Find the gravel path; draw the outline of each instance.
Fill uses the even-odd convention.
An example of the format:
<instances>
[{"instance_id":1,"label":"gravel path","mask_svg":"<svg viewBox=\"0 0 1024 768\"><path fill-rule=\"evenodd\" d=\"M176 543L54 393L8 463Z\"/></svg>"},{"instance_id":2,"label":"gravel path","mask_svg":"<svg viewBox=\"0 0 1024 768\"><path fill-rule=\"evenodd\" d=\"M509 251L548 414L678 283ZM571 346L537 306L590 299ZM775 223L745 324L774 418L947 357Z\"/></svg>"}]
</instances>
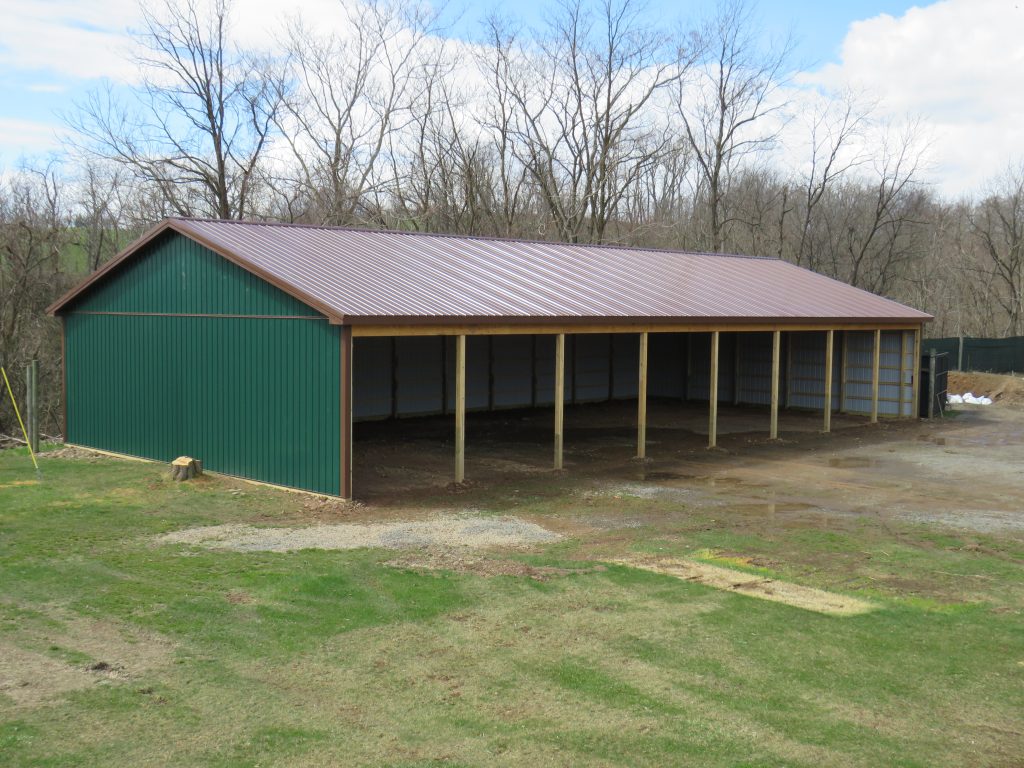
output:
<instances>
[{"instance_id":1,"label":"gravel path","mask_svg":"<svg viewBox=\"0 0 1024 768\"><path fill-rule=\"evenodd\" d=\"M432 520L384 523L319 525L299 528L275 528L233 524L190 528L163 535L158 539L165 543L187 544L216 549L285 552L307 549L323 549L338 550L375 547L391 549L406 549L432 546L483 549L497 547L513 548L560 540L562 536L535 524L512 517L490 518L468 517L440 517Z\"/></svg>"}]
</instances>

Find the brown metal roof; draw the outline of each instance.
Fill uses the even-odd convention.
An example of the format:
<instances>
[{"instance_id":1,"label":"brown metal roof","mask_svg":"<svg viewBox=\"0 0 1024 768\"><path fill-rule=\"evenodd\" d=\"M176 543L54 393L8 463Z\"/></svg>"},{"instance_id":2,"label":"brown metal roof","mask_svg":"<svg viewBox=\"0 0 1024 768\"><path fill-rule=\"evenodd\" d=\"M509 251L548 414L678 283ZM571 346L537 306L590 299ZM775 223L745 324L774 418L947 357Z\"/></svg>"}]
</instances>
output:
<instances>
[{"instance_id":1,"label":"brown metal roof","mask_svg":"<svg viewBox=\"0 0 1024 768\"><path fill-rule=\"evenodd\" d=\"M599 320L667 322L713 321L924 322L932 316L777 259L604 246L278 224L206 220L167 219L48 309L52 314L159 234L172 229L201 243L341 323L492 322L591 322Z\"/></svg>"}]
</instances>

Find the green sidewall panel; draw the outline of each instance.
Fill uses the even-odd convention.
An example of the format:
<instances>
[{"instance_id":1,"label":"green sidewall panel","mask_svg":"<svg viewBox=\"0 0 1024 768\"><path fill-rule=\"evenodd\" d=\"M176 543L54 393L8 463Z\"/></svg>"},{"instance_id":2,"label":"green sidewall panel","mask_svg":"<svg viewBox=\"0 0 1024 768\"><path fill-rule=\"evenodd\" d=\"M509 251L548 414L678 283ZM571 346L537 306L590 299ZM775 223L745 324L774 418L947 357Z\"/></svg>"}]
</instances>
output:
<instances>
[{"instance_id":1,"label":"green sidewall panel","mask_svg":"<svg viewBox=\"0 0 1024 768\"><path fill-rule=\"evenodd\" d=\"M115 273L65 317L68 442L161 461L185 455L200 459L212 471L328 494L340 493L340 330L312 310L191 241L175 235L137 259L127 281ZM260 317L211 317L159 314L189 312ZM93 312L151 312L155 314L97 314Z\"/></svg>"}]
</instances>

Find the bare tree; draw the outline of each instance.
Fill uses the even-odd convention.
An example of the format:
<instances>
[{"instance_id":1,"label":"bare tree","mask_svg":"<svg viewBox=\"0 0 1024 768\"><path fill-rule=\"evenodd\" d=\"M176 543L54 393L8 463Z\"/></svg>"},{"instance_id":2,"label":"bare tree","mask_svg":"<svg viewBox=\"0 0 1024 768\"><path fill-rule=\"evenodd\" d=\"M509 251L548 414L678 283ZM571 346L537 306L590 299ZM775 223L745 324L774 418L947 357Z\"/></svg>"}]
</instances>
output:
<instances>
[{"instance_id":1,"label":"bare tree","mask_svg":"<svg viewBox=\"0 0 1024 768\"><path fill-rule=\"evenodd\" d=\"M56 164L52 162L39 168L26 167L0 183L0 360L11 371L19 370L22 364L33 358L41 358L42 408L51 415L50 428L59 433L58 413L59 381L59 337L56 324L44 315L43 309L67 284L62 262L69 233L63 186ZM13 433L13 416L4 397L0 402L0 433Z\"/></svg>"},{"instance_id":2,"label":"bare tree","mask_svg":"<svg viewBox=\"0 0 1024 768\"><path fill-rule=\"evenodd\" d=\"M578 0L567 0L550 19L546 37L536 47L510 46L497 48L497 55L505 58L492 70L505 79L497 85L514 103L513 151L537 185L561 240L603 242L608 226L630 188L649 165L656 162L664 144L646 112L656 97L685 76L692 53L674 44L671 36L646 17L638 0L605 0L594 14Z\"/></svg>"},{"instance_id":3,"label":"bare tree","mask_svg":"<svg viewBox=\"0 0 1024 768\"><path fill-rule=\"evenodd\" d=\"M763 50L757 41L757 24L747 0L723 0L717 12L699 31L700 49L704 54L695 69L700 75L695 86L686 81L678 81L677 108L699 172L700 196L708 213L707 247L716 253L723 249L730 218L726 208L730 181L738 166L753 153L768 147L774 142L782 126L781 117L786 104L779 96L792 46L790 39L769 50Z\"/></svg>"},{"instance_id":4,"label":"bare tree","mask_svg":"<svg viewBox=\"0 0 1024 768\"><path fill-rule=\"evenodd\" d=\"M790 255L794 263L814 269L820 268L812 235L812 229L818 207L832 186L869 160L865 148L852 146L864 135L870 108L859 103L853 93L847 92L818 105L808 114L809 156L806 170L801 179L799 206L799 230L795 246L791 254L786 254L784 246L784 218L787 212L788 189L784 190L784 198L780 216L780 256Z\"/></svg>"},{"instance_id":5,"label":"bare tree","mask_svg":"<svg viewBox=\"0 0 1024 768\"><path fill-rule=\"evenodd\" d=\"M298 85L278 117L278 125L291 147L300 172L296 182L309 207L308 217L327 224L347 224L365 219L365 208L382 190L381 161L395 135L409 127L430 68L439 53L435 35L439 12L422 5L383 0L343 5L343 31L320 36L301 20L294 23L288 29L287 43L293 76Z\"/></svg>"},{"instance_id":6,"label":"bare tree","mask_svg":"<svg viewBox=\"0 0 1024 768\"><path fill-rule=\"evenodd\" d=\"M111 89L91 93L70 120L83 137L82 149L120 164L144 181L155 186L172 210L181 215L208 215L224 218L242 218L251 212L251 201L260 177L259 166L268 148L281 93L280 78L269 61L234 45L230 36L230 6L228 0L161 0L140 5L145 28L138 38L144 50L136 59L144 80L128 104L118 101Z\"/></svg>"},{"instance_id":7,"label":"bare tree","mask_svg":"<svg viewBox=\"0 0 1024 768\"><path fill-rule=\"evenodd\" d=\"M996 180L990 192L979 205L971 217L971 226L1000 289L992 293L990 298L1001 306L1006 314L1005 334L1020 335L1022 331L1022 303L1024 299L1024 162L1011 166Z\"/></svg>"}]
</instances>

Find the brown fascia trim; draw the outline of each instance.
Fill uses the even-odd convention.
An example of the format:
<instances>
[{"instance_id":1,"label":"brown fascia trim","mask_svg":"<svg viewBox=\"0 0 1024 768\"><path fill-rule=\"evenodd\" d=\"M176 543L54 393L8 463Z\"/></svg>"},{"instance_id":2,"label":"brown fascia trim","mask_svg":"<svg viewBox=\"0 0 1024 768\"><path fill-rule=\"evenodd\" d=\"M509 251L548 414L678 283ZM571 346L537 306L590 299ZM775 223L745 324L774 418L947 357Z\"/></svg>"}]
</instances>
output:
<instances>
[{"instance_id":1,"label":"brown fascia trim","mask_svg":"<svg viewBox=\"0 0 1024 768\"><path fill-rule=\"evenodd\" d=\"M324 315L333 324L343 324L344 320L340 315L319 301L253 264L239 254L216 245L193 232L187 226L187 222L179 219L164 219L141 236L116 256L86 278L46 308L46 314L56 315L67 305L108 274L113 271L167 231L173 231L192 240L246 271L273 285L299 301Z\"/></svg>"},{"instance_id":2,"label":"brown fascia trim","mask_svg":"<svg viewBox=\"0 0 1024 768\"><path fill-rule=\"evenodd\" d=\"M932 322L933 316L923 313L913 317L833 317L701 316L656 317L642 316L463 316L455 315L421 316L383 315L341 316L341 324L357 326L436 325L567 325L634 325L641 327L688 324L703 325L754 324L777 325L795 325L816 324L839 328L845 325L894 324L916 325Z\"/></svg>"}]
</instances>

